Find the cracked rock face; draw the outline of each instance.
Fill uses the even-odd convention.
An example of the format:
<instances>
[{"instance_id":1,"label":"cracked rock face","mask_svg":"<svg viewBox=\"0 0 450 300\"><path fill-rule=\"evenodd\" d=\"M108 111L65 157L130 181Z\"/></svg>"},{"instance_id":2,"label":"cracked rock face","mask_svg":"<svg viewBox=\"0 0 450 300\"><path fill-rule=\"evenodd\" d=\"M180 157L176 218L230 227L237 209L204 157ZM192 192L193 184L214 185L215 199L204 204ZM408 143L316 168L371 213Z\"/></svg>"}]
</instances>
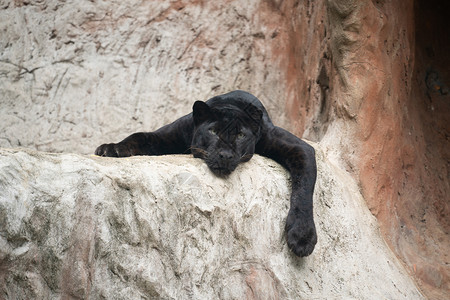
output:
<instances>
[{"instance_id":1,"label":"cracked rock face","mask_svg":"<svg viewBox=\"0 0 450 300\"><path fill-rule=\"evenodd\" d=\"M289 177L284 169L271 160L258 156L240 166L228 179L216 178L201 160L186 156L138 157L119 159L81 156L72 154L51 154L26 150L0 150L0 294L2 299L48 299L52 298L131 299L328 299L337 298L370 299L418 299L422 297L400 264L381 239L375 219L366 207L354 180L327 160L321 150L317 149L318 175L315 196L315 217L318 233L318 243L312 255L306 258L298 258L290 252L285 242L284 225L289 203Z\"/></svg>"}]
</instances>

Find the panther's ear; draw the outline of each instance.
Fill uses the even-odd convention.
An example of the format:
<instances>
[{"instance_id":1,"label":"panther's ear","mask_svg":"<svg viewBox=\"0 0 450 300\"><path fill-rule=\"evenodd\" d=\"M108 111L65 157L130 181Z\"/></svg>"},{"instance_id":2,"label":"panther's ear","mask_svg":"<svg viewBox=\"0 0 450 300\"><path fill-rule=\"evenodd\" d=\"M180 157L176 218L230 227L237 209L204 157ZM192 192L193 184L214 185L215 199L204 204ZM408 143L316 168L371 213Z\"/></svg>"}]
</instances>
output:
<instances>
[{"instance_id":1,"label":"panther's ear","mask_svg":"<svg viewBox=\"0 0 450 300\"><path fill-rule=\"evenodd\" d=\"M211 118L212 114L211 109L205 102L201 101L196 101L193 106L193 115L194 123L196 126Z\"/></svg>"}]
</instances>

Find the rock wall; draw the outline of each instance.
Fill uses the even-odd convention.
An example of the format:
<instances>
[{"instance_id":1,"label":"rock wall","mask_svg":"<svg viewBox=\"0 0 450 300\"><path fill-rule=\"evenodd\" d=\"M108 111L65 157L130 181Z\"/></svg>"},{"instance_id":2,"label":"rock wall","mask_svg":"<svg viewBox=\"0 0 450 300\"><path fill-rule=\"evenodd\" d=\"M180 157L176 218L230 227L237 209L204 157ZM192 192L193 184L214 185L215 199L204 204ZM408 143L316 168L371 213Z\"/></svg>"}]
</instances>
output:
<instances>
[{"instance_id":1,"label":"rock wall","mask_svg":"<svg viewBox=\"0 0 450 300\"><path fill-rule=\"evenodd\" d=\"M450 293L449 224L450 207L447 199L450 192L449 97L450 44L447 32L449 4L442 0L374 1L339 0L317 1L276 0L226 1L55 1L0 1L0 147L22 146L45 151L90 154L101 142L118 141L134 131L153 130L189 112L193 102L236 89L249 90L263 101L276 124L320 143L330 159L351 174L358 182L370 210L378 219L383 236L430 299L441 299Z\"/></svg>"},{"instance_id":2,"label":"rock wall","mask_svg":"<svg viewBox=\"0 0 450 300\"><path fill-rule=\"evenodd\" d=\"M430 299L444 299L450 292L450 238L450 207L448 199L450 192L450 124L449 63L450 39L446 30L450 25L447 13L450 9L448 1L366 1L343 0L339 1L282 1L280 9L286 17L289 40L288 64L282 65L287 76L288 89L286 93L289 128L298 134L318 142L327 149L330 157L358 179L364 196L371 211L379 220L382 232L390 246L406 264Z\"/></svg>"},{"instance_id":3,"label":"rock wall","mask_svg":"<svg viewBox=\"0 0 450 300\"><path fill-rule=\"evenodd\" d=\"M101 141L118 141L138 130L154 130L190 112L194 100L205 100L217 94L239 89L251 91L263 101L278 124L286 125L284 113L278 106L285 102L285 76L278 67L285 51L283 46L287 38L284 27L280 25L282 16L263 1L247 1L245 5L239 2L203 1L74 1L64 2L56 1L12 1L2 4L0 27L0 68L3 79L0 83L2 93L0 146L9 147L20 145L45 151L91 153ZM271 49L276 43L279 50L278 55Z\"/></svg>"},{"instance_id":4,"label":"rock wall","mask_svg":"<svg viewBox=\"0 0 450 300\"><path fill-rule=\"evenodd\" d=\"M320 143L336 151L336 156L359 181L369 208L379 221L382 232L390 246L404 261L430 299L445 299L450 292L449 223L450 208L448 198L450 191L449 176L450 146L449 142L450 126L448 119L450 111L450 96L448 92L450 63L447 54L450 50L450 40L444 28L449 28L449 20L445 12L450 9L447 1L337 1L329 10L331 33L330 47L333 66L330 84L330 98L334 100L330 118L335 120Z\"/></svg>"},{"instance_id":5,"label":"rock wall","mask_svg":"<svg viewBox=\"0 0 450 300\"><path fill-rule=\"evenodd\" d=\"M317 148L318 170L319 175L315 195L315 216L318 233L318 243L312 256L300 259L290 252L285 242L284 225L289 203L290 186L287 172L272 160L257 156L241 166L226 180L213 176L202 160L187 156L139 157L119 159L82 156L73 154L50 154L28 150L0 150L0 298L7 299L226 299L423 299L413 281L382 239L376 221L367 208L355 181L327 159L321 150Z\"/></svg>"}]
</instances>

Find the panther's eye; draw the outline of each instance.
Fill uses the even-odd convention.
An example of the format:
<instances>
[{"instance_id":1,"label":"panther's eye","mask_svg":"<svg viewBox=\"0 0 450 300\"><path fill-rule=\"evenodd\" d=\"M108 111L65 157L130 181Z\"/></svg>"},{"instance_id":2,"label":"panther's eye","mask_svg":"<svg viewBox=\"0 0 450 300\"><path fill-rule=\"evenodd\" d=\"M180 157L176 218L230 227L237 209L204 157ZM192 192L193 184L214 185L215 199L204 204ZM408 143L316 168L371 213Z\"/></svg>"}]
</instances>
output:
<instances>
[{"instance_id":1,"label":"panther's eye","mask_svg":"<svg viewBox=\"0 0 450 300\"><path fill-rule=\"evenodd\" d=\"M209 131L211 134L216 135L217 135L217 131L213 128L210 128Z\"/></svg>"},{"instance_id":2,"label":"panther's eye","mask_svg":"<svg viewBox=\"0 0 450 300\"><path fill-rule=\"evenodd\" d=\"M237 136L238 139L243 139L245 136L245 134L241 132L239 132Z\"/></svg>"}]
</instances>

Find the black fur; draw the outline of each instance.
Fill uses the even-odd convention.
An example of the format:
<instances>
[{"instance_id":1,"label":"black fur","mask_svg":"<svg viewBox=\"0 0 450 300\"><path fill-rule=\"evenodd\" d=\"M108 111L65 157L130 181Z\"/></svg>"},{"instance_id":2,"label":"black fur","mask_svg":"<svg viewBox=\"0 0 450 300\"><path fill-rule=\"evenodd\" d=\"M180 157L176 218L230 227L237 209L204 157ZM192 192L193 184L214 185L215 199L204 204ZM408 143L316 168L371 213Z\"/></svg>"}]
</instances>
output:
<instances>
[{"instance_id":1,"label":"black fur","mask_svg":"<svg viewBox=\"0 0 450 300\"><path fill-rule=\"evenodd\" d=\"M186 153L191 152L195 157L202 158L214 174L221 177L229 175L237 166L241 162L247 161L256 153L271 158L286 168L291 173L292 189L290 207L286 222L286 228L288 246L297 256L306 256L311 254L317 241L317 237L313 217L313 195L316 178L316 166L314 149L302 140L285 130L273 125L263 105L255 96L243 91L236 91L214 97L205 102L199 101L194 103L193 112L153 132L142 132L133 134L117 144L103 144L96 149L95 154L102 156L123 157L135 155L156 155Z\"/></svg>"}]
</instances>

